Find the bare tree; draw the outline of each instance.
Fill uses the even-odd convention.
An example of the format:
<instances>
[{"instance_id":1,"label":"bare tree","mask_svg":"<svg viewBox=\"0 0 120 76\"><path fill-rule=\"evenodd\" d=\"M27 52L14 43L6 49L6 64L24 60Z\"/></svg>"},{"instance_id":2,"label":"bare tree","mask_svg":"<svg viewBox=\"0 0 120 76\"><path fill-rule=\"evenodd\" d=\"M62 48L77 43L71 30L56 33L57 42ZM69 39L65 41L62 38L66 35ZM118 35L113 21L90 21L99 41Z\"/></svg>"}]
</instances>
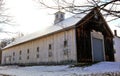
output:
<instances>
[{"instance_id":1,"label":"bare tree","mask_svg":"<svg viewBox=\"0 0 120 76\"><path fill-rule=\"evenodd\" d=\"M4 39L0 40L0 49L5 47L5 46L9 44L15 40L15 38L11 38L9 39Z\"/></svg>"},{"instance_id":2,"label":"bare tree","mask_svg":"<svg viewBox=\"0 0 120 76\"><path fill-rule=\"evenodd\" d=\"M103 13L104 16L109 17L109 16L114 18L110 18L112 19L108 21L110 21L115 20L120 18L120 7L119 9L120 5L120 0L85 0L86 2L87 3L80 5L82 4L78 2L81 0L50 0L54 3L52 5L48 4L48 0L34 0L38 2L44 7L57 10L63 10L71 13L76 14L84 13L91 10L96 7L100 9Z\"/></svg>"},{"instance_id":3,"label":"bare tree","mask_svg":"<svg viewBox=\"0 0 120 76\"><path fill-rule=\"evenodd\" d=\"M10 34L8 33L15 34L12 32L6 31L3 29L4 25L9 25L7 26L13 25L15 24L12 24L11 20L12 22L12 17L7 14L6 12L8 9L9 8L5 8L5 0L0 0L0 27L1 25L0 29L0 33L6 33Z\"/></svg>"},{"instance_id":4,"label":"bare tree","mask_svg":"<svg viewBox=\"0 0 120 76\"><path fill-rule=\"evenodd\" d=\"M4 6L5 4L4 0L0 0L0 23L7 24L10 22L9 16L5 14L6 9L7 10Z\"/></svg>"}]
</instances>

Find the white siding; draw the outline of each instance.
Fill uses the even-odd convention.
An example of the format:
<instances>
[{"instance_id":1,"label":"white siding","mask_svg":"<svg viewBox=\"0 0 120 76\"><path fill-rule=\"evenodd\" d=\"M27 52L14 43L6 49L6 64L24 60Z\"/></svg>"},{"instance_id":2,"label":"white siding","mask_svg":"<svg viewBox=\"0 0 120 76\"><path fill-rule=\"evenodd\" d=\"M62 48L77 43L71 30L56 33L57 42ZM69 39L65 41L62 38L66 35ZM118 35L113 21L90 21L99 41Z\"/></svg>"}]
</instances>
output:
<instances>
[{"instance_id":1,"label":"white siding","mask_svg":"<svg viewBox=\"0 0 120 76\"><path fill-rule=\"evenodd\" d=\"M114 45L115 55L114 53L115 57L115 61L120 62L120 38L115 36L114 39Z\"/></svg>"},{"instance_id":2,"label":"white siding","mask_svg":"<svg viewBox=\"0 0 120 76\"><path fill-rule=\"evenodd\" d=\"M34 39L36 40L32 40L28 42L24 43L8 48L4 50L3 49L2 56L2 64L8 64L12 63L10 64L21 63L41 63L46 62L44 63L51 62L56 62L58 63L62 61L66 61L71 60L75 61L77 60L76 55L77 57L76 52L76 42L75 29L71 29L64 32L60 32L45 36L45 37ZM64 43L65 37L68 43L68 46L66 47L64 47ZM7 56L8 57L12 58L11 59L11 61L5 61ZM66 55L64 55L64 50L68 49L66 50L68 50L68 54ZM52 52L51 57L49 57L49 52ZM50 44L52 48L50 50L49 48L49 44ZM37 47L39 47L39 52L37 52ZM37 54L39 54L39 58L36 57ZM29 55L27 52L28 48L29 50ZM15 54L13 57L13 52L15 52ZM20 51L22 51L22 52L20 56ZM21 61L19 58L21 55ZM29 59L27 59L27 56L29 56ZM14 61L13 59L14 57Z\"/></svg>"}]
</instances>

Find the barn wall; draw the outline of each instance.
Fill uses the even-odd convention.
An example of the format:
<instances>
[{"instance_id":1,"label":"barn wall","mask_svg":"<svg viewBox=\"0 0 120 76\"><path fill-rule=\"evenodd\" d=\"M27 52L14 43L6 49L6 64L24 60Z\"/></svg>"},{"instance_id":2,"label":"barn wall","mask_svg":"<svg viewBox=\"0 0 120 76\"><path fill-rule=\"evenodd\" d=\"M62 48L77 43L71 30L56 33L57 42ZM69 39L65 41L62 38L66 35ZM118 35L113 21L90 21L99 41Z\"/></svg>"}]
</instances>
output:
<instances>
[{"instance_id":1,"label":"barn wall","mask_svg":"<svg viewBox=\"0 0 120 76\"><path fill-rule=\"evenodd\" d=\"M114 61L113 45L113 35L110 29L109 28L109 27L104 19L100 13L97 12L99 11L93 11L90 13L84 18L79 22L76 24L76 32L77 48L77 58L78 62L91 62L95 61L91 58L93 58L92 53L91 38L91 34L89 33L93 31L93 30L97 32L100 32L103 36L104 44L105 60L108 61Z\"/></svg>"},{"instance_id":2,"label":"barn wall","mask_svg":"<svg viewBox=\"0 0 120 76\"><path fill-rule=\"evenodd\" d=\"M3 50L2 55L2 64L19 64L36 63L40 64L47 63L58 63L70 61L76 61L77 57L76 59L76 46L75 41L76 43L75 38L75 30L73 29L69 29L71 30L66 30L66 32L62 32L56 33L40 38L39 38L35 40L30 41L16 46L14 46L10 48ZM64 44L65 38L68 44L67 46L64 46ZM39 51L37 51L37 49L39 46ZM29 49L29 54L27 50ZM21 50L21 54L20 52Z\"/></svg>"},{"instance_id":3,"label":"barn wall","mask_svg":"<svg viewBox=\"0 0 120 76\"><path fill-rule=\"evenodd\" d=\"M115 54L114 52L115 57L115 61L118 62L120 62L120 38L116 36L115 36L113 40L114 40L114 50Z\"/></svg>"}]
</instances>

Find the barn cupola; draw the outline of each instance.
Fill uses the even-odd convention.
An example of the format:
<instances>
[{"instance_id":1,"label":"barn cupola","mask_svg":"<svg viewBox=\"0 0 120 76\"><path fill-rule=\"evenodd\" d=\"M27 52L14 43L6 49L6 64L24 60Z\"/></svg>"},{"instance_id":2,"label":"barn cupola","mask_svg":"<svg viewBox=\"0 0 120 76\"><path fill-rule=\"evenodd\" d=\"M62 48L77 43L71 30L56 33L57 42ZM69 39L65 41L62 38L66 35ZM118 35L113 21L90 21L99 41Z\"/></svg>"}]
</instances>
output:
<instances>
[{"instance_id":1,"label":"barn cupola","mask_svg":"<svg viewBox=\"0 0 120 76\"><path fill-rule=\"evenodd\" d=\"M59 11L55 13L55 17L54 24L58 23L64 20L64 14L66 13Z\"/></svg>"}]
</instances>

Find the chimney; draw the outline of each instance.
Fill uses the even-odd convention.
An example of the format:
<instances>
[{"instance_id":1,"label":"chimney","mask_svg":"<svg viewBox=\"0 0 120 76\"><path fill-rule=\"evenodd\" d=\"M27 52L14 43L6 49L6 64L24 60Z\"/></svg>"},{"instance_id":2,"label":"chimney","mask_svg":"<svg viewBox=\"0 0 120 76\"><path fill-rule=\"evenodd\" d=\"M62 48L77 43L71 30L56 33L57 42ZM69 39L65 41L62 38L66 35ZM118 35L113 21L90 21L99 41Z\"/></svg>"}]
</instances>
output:
<instances>
[{"instance_id":1,"label":"chimney","mask_svg":"<svg viewBox=\"0 0 120 76\"><path fill-rule=\"evenodd\" d=\"M114 30L114 35L117 36L117 30Z\"/></svg>"},{"instance_id":2,"label":"chimney","mask_svg":"<svg viewBox=\"0 0 120 76\"><path fill-rule=\"evenodd\" d=\"M66 13L59 11L55 13L55 17L54 24L58 23L64 20L64 14Z\"/></svg>"}]
</instances>

